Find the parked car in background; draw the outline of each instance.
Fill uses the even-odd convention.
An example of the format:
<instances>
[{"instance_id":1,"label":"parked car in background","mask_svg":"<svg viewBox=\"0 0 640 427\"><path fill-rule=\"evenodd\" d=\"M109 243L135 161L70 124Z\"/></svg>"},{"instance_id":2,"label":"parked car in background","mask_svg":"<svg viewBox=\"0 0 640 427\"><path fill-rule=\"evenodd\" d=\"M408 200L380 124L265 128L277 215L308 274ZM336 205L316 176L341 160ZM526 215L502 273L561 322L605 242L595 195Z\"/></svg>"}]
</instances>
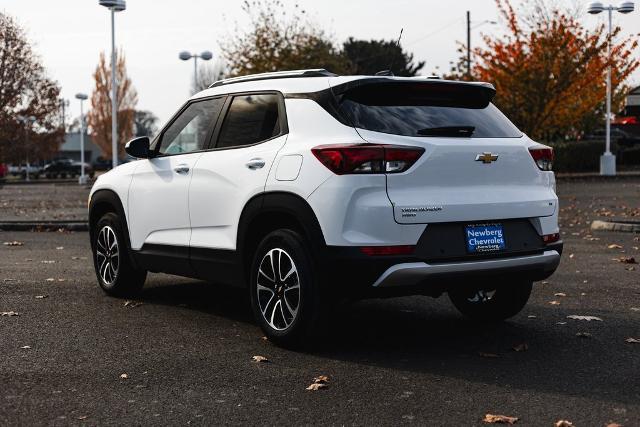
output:
<instances>
[{"instance_id":1,"label":"parked car in background","mask_svg":"<svg viewBox=\"0 0 640 427\"><path fill-rule=\"evenodd\" d=\"M7 169L7 175L16 177L20 177L24 179L26 178L27 171L27 167L24 163L20 165L9 165ZM36 164L29 164L28 169L29 175L31 179L38 179L42 172L43 166Z\"/></svg>"},{"instance_id":2,"label":"parked car in background","mask_svg":"<svg viewBox=\"0 0 640 427\"><path fill-rule=\"evenodd\" d=\"M8 167L6 164L2 163L0 163L0 180L4 180L8 173Z\"/></svg>"},{"instance_id":3,"label":"parked car in background","mask_svg":"<svg viewBox=\"0 0 640 427\"><path fill-rule=\"evenodd\" d=\"M50 179L55 178L62 178L71 177L69 178L80 176L81 172L81 163L68 159L56 159L45 166L43 172L46 177ZM85 174L93 179L94 173L93 167L87 163L85 163Z\"/></svg>"},{"instance_id":4,"label":"parked car in background","mask_svg":"<svg viewBox=\"0 0 640 427\"><path fill-rule=\"evenodd\" d=\"M611 141L619 146L623 147L627 147L636 145L640 144L640 136L624 130L619 127L611 127L610 135ZM583 140L588 141L605 141L606 135L606 129L600 129L584 136Z\"/></svg>"},{"instance_id":5,"label":"parked car in background","mask_svg":"<svg viewBox=\"0 0 640 427\"><path fill-rule=\"evenodd\" d=\"M98 157L93 163L92 167L94 171L107 171L112 169L112 160L101 157ZM135 160L135 159L127 155L124 159L119 159L118 166L129 162Z\"/></svg>"}]
</instances>

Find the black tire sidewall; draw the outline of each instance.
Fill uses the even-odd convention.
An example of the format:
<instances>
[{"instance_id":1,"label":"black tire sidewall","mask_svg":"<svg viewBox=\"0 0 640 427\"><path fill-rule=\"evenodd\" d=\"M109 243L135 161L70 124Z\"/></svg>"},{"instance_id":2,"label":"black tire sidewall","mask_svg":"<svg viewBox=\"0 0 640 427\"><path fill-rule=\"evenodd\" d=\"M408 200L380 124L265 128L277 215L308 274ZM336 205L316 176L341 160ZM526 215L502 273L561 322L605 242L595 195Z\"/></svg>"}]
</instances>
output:
<instances>
[{"instance_id":1,"label":"black tire sidewall","mask_svg":"<svg viewBox=\"0 0 640 427\"><path fill-rule=\"evenodd\" d=\"M251 306L256 320L269 339L282 345L292 345L300 343L311 331L318 322L321 305L319 287L316 278L314 265L304 238L296 232L288 229L282 229L273 232L266 236L257 247L250 270L250 288ZM266 254L274 248L280 248L287 252L295 264L299 276L300 294L300 300L296 317L293 322L287 329L280 331L273 328L266 322L260 310L257 298L257 281L259 265Z\"/></svg>"},{"instance_id":2,"label":"black tire sidewall","mask_svg":"<svg viewBox=\"0 0 640 427\"><path fill-rule=\"evenodd\" d=\"M146 277L146 272L138 270L131 263L130 256L126 242L124 231L122 227L122 222L116 213L110 212L101 217L97 223L92 243L94 268L99 285L107 294L115 296L130 296L139 292L143 285ZM109 226L114 230L119 250L119 264L116 279L111 285L104 282L99 273L97 257L97 241L100 231L104 226Z\"/></svg>"}]
</instances>

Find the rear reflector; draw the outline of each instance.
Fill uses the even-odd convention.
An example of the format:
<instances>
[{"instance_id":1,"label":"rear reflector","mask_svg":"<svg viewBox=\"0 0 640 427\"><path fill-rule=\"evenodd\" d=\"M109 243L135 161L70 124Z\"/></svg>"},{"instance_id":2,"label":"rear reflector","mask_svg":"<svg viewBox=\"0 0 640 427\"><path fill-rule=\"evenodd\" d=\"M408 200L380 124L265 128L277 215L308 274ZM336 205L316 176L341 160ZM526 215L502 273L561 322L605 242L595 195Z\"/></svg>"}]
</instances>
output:
<instances>
[{"instance_id":1,"label":"rear reflector","mask_svg":"<svg viewBox=\"0 0 640 427\"><path fill-rule=\"evenodd\" d=\"M553 166L554 154L553 149L548 147L542 148L530 148L529 151L534 161L540 170L547 171L551 171Z\"/></svg>"},{"instance_id":2,"label":"rear reflector","mask_svg":"<svg viewBox=\"0 0 640 427\"><path fill-rule=\"evenodd\" d=\"M315 156L320 162L337 175L352 174L365 174L398 173L408 170L420 157L424 153L424 149L419 147L376 144L336 144L332 145L323 145L315 147L311 150Z\"/></svg>"},{"instance_id":3,"label":"rear reflector","mask_svg":"<svg viewBox=\"0 0 640 427\"><path fill-rule=\"evenodd\" d=\"M374 246L360 247L360 251L365 254L371 256L399 255L408 255L414 253L415 246L409 245L400 245L398 246Z\"/></svg>"},{"instance_id":4,"label":"rear reflector","mask_svg":"<svg viewBox=\"0 0 640 427\"><path fill-rule=\"evenodd\" d=\"M542 236L544 244L548 244L556 242L560 240L560 234L558 233L553 233L555 234L544 235Z\"/></svg>"}]
</instances>

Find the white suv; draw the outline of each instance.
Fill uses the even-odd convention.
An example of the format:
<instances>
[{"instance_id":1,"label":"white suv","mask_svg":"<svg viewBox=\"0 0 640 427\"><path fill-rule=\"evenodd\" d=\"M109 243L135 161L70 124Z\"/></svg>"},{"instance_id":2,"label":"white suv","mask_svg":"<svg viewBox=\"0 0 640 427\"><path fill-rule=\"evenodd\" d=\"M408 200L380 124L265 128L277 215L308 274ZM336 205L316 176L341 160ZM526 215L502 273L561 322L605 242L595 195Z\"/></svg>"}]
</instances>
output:
<instances>
[{"instance_id":1,"label":"white suv","mask_svg":"<svg viewBox=\"0 0 640 427\"><path fill-rule=\"evenodd\" d=\"M140 160L123 165L97 179L90 196L90 234L98 283L109 294L121 296L140 291L148 271L169 273L249 288L255 318L271 340L284 344L299 342L316 329L328 306L337 299L415 294L438 296L445 292L463 314L479 320L501 320L517 314L528 301L533 281L545 279L557 269L562 251L558 225L552 149L528 139L491 102L496 90L490 84L387 76L338 76L321 69L248 76L220 81L190 99L151 142L146 136L128 142L126 152Z\"/></svg>"}]
</instances>

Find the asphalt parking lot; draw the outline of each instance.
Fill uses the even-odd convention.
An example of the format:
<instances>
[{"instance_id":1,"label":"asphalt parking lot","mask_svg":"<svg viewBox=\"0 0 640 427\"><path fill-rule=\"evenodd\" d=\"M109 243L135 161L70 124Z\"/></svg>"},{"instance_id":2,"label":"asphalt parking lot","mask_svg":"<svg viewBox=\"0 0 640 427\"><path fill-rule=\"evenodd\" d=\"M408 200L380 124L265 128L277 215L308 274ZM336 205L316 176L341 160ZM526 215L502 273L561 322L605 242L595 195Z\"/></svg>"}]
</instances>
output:
<instances>
[{"instance_id":1,"label":"asphalt parking lot","mask_svg":"<svg viewBox=\"0 0 640 427\"><path fill-rule=\"evenodd\" d=\"M21 246L0 245L0 313L18 312L0 317L0 425L229 424L481 425L485 413L519 417L517 425L550 426L563 418L577 426L640 425L640 343L626 342L630 338L640 339L640 265L619 262L624 258L640 259L638 234L593 232L588 227L593 219L640 218L640 178L607 181L593 180L559 182L565 250L559 271L547 281L536 284L529 305L511 321L491 326L471 323L460 317L445 297L436 300L424 297L364 301L343 307L334 322L332 337L305 352L291 352L270 344L252 320L247 296L241 291L160 274L150 275L143 293L134 302L107 297L99 290L93 274L87 232L0 232L0 242L20 242ZM85 200L69 195L69 202L50 202L44 194L53 192L36 186L19 195L7 186L0 191L0 219L43 216L52 208L60 217L81 215ZM317 391L305 390L321 374L329 377L328 387ZM601 321L573 320L571 315L598 317ZM268 358L266 364L251 361L256 354Z\"/></svg>"}]
</instances>

